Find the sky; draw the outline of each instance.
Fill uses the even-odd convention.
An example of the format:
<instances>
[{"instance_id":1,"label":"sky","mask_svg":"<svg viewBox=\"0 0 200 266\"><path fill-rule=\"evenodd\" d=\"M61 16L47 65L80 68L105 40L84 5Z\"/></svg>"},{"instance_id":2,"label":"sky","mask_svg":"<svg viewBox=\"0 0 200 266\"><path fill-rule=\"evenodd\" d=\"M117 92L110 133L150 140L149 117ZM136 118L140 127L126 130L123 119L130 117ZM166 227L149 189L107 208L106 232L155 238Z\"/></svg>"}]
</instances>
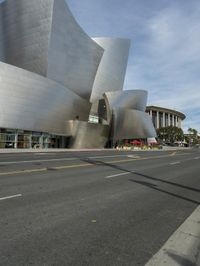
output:
<instances>
[{"instance_id":1,"label":"sky","mask_svg":"<svg viewBox=\"0 0 200 266\"><path fill-rule=\"evenodd\" d=\"M148 91L148 105L154 105L173 109L184 113L187 117L183 124L183 128L186 133L189 127L197 129L200 133L200 36L199 32L200 26L200 0L96 0L66 0L74 16L84 30L92 37L119 37L131 39L131 46L124 87L125 90L136 89L144 89Z\"/></svg>"}]
</instances>

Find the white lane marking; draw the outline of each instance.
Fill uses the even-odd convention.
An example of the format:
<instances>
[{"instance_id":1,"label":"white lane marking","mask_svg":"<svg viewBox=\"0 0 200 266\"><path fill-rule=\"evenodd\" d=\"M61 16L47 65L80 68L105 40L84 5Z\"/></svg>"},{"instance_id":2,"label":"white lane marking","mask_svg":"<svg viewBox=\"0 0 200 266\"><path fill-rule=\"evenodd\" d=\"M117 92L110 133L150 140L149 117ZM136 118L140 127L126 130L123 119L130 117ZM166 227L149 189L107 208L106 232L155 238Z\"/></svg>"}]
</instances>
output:
<instances>
[{"instance_id":1,"label":"white lane marking","mask_svg":"<svg viewBox=\"0 0 200 266\"><path fill-rule=\"evenodd\" d=\"M200 159L200 157L196 157L194 158L195 160Z\"/></svg>"},{"instance_id":2,"label":"white lane marking","mask_svg":"<svg viewBox=\"0 0 200 266\"><path fill-rule=\"evenodd\" d=\"M180 164L180 160L179 162L173 162L169 164L172 165Z\"/></svg>"},{"instance_id":3,"label":"white lane marking","mask_svg":"<svg viewBox=\"0 0 200 266\"><path fill-rule=\"evenodd\" d=\"M32 163L43 162L58 161L69 161L79 159L77 158L61 158L59 159L49 159L35 160L19 161L4 162L0 162L0 165L17 164L26 163Z\"/></svg>"},{"instance_id":4,"label":"white lane marking","mask_svg":"<svg viewBox=\"0 0 200 266\"><path fill-rule=\"evenodd\" d=\"M135 159L140 158L142 157L135 155L134 155L127 155L127 157L132 158L137 158Z\"/></svg>"},{"instance_id":5,"label":"white lane marking","mask_svg":"<svg viewBox=\"0 0 200 266\"><path fill-rule=\"evenodd\" d=\"M87 157L90 159L106 158L111 158L114 157L112 158L119 157L125 157L134 156L134 157L136 156L129 154L131 155L126 155L128 154L124 155L123 154L121 155L115 155L103 156L99 156Z\"/></svg>"},{"instance_id":6,"label":"white lane marking","mask_svg":"<svg viewBox=\"0 0 200 266\"><path fill-rule=\"evenodd\" d=\"M127 175L132 173L134 172L125 172L127 173L122 173L108 176L104 177L107 179L114 177L125 175Z\"/></svg>"},{"instance_id":7,"label":"white lane marking","mask_svg":"<svg viewBox=\"0 0 200 266\"><path fill-rule=\"evenodd\" d=\"M7 165L14 164L31 163L45 162L49 162L68 161L76 160L80 159L80 160L83 158L70 157L72 158L65 158L49 159L33 160L16 161L4 162L0 162L0 165ZM116 157L127 157L131 156L132 158L132 155L113 155L109 156L102 156L88 157L88 159L96 159ZM138 158L138 156L134 156L133 158Z\"/></svg>"},{"instance_id":8,"label":"white lane marking","mask_svg":"<svg viewBox=\"0 0 200 266\"><path fill-rule=\"evenodd\" d=\"M48 153L36 153L33 155L46 155Z\"/></svg>"},{"instance_id":9,"label":"white lane marking","mask_svg":"<svg viewBox=\"0 0 200 266\"><path fill-rule=\"evenodd\" d=\"M0 197L0 201L1 201L14 198L18 197L22 197L22 194L18 194L10 196L9 196L1 198Z\"/></svg>"},{"instance_id":10,"label":"white lane marking","mask_svg":"<svg viewBox=\"0 0 200 266\"><path fill-rule=\"evenodd\" d=\"M55 155L55 153L34 153L34 155Z\"/></svg>"}]
</instances>

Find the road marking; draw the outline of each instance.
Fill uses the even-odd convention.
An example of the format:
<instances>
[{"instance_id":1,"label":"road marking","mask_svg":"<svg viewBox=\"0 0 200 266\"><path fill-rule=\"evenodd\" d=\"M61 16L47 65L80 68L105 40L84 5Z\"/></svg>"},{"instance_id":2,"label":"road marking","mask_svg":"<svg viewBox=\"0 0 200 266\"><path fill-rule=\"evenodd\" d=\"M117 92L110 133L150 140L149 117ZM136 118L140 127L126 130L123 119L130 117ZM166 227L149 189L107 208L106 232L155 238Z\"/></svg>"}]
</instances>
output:
<instances>
[{"instance_id":1,"label":"road marking","mask_svg":"<svg viewBox=\"0 0 200 266\"><path fill-rule=\"evenodd\" d=\"M159 159L166 158L171 156L171 154L167 154L167 155L158 156L137 158L131 158L127 159L110 161L106 162L99 162L98 166L99 165L101 165L105 166L110 164L119 163L125 163L135 161L154 159ZM37 169L31 169L14 171L6 172L1 172L0 175L1 176L5 175L20 174L36 172L41 172L51 170L47 168L39 168ZM57 170L74 168L90 166L97 166L97 164L94 164L91 160L91 163L79 164L64 166L51 167L52 170ZM57 160L59 161L60 159L49 159L51 160L46 159L48 160L37 160L39 162L44 161ZM74 158L62 158L61 159L62 160L73 160ZM187 153L183 153L181 154L177 154L177 156L182 155L189 154ZM82 159L80 158L76 158L74 159ZM5 161L4 163L1 164L5 164ZM34 161L35 163L36 161L36 160ZM31 161L26 161L29 162Z\"/></svg>"},{"instance_id":2,"label":"road marking","mask_svg":"<svg viewBox=\"0 0 200 266\"><path fill-rule=\"evenodd\" d=\"M122 154L120 155L115 155L101 156L93 156L87 158L92 159L105 158L110 158L114 157L112 158L117 157L127 157L127 155Z\"/></svg>"},{"instance_id":3,"label":"road marking","mask_svg":"<svg viewBox=\"0 0 200 266\"><path fill-rule=\"evenodd\" d=\"M176 151L172 153L171 156L172 156L176 155L177 151Z\"/></svg>"},{"instance_id":4,"label":"road marking","mask_svg":"<svg viewBox=\"0 0 200 266\"><path fill-rule=\"evenodd\" d=\"M54 159L50 159L34 160L18 161L4 162L0 162L0 165L16 164L27 163L33 163L44 162L59 161L69 161L78 159L79 158L75 158L71 157L73 158L66 158Z\"/></svg>"},{"instance_id":5,"label":"road marking","mask_svg":"<svg viewBox=\"0 0 200 266\"><path fill-rule=\"evenodd\" d=\"M70 158L66 158L48 159L26 160L22 161L18 161L4 162L0 162L0 165L9 165L13 164L32 163L46 162L67 161L71 161L80 159L82 158L72 157ZM142 159L140 160L150 159L154 159L172 156L173 155L175 155L175 153L173 153L171 154L159 156L147 157L143 157L143 158L137 155L128 154L125 155L121 154L123 155L103 156L88 157L88 159L106 158L117 157L125 157L132 158L136 160ZM121 161L117 161L107 162L110 163L115 163L121 162L126 160L119 160ZM179 152L178 156L182 155L186 155L191 153L184 153L180 154Z\"/></svg>"},{"instance_id":6,"label":"road marking","mask_svg":"<svg viewBox=\"0 0 200 266\"><path fill-rule=\"evenodd\" d=\"M22 197L22 194L16 194L18 195L14 195L0 198L0 202L1 201L14 198L21 197Z\"/></svg>"},{"instance_id":7,"label":"road marking","mask_svg":"<svg viewBox=\"0 0 200 266\"><path fill-rule=\"evenodd\" d=\"M200 159L200 157L196 157L193 159L197 160Z\"/></svg>"},{"instance_id":8,"label":"road marking","mask_svg":"<svg viewBox=\"0 0 200 266\"><path fill-rule=\"evenodd\" d=\"M6 172L2 172L1 171L0 176L6 175L19 174L27 173L38 172L46 171L49 169L45 168L41 168L37 169L28 169L16 171Z\"/></svg>"},{"instance_id":9,"label":"road marking","mask_svg":"<svg viewBox=\"0 0 200 266\"><path fill-rule=\"evenodd\" d=\"M172 165L180 164L180 160L179 162L173 162L169 164Z\"/></svg>"},{"instance_id":10,"label":"road marking","mask_svg":"<svg viewBox=\"0 0 200 266\"><path fill-rule=\"evenodd\" d=\"M33 155L45 155L49 153L47 153L36 153Z\"/></svg>"},{"instance_id":11,"label":"road marking","mask_svg":"<svg viewBox=\"0 0 200 266\"><path fill-rule=\"evenodd\" d=\"M134 155L127 155L128 158L142 158L140 156Z\"/></svg>"},{"instance_id":12,"label":"road marking","mask_svg":"<svg viewBox=\"0 0 200 266\"><path fill-rule=\"evenodd\" d=\"M16 161L6 162L0 162L0 165L6 165L15 164L30 163L47 162L52 162L56 161L54 162L61 161L69 161L81 159L82 158L71 157L73 158L66 158L50 159L33 160ZM139 158L139 156L131 155L116 155L112 156L102 156L88 157L88 159L94 159L109 158L122 157Z\"/></svg>"},{"instance_id":13,"label":"road marking","mask_svg":"<svg viewBox=\"0 0 200 266\"><path fill-rule=\"evenodd\" d=\"M60 169L66 169L71 168L82 167L91 166L95 166L91 163L87 163L87 164L71 165L67 166L62 166L52 167L51 169L59 170Z\"/></svg>"},{"instance_id":14,"label":"road marking","mask_svg":"<svg viewBox=\"0 0 200 266\"><path fill-rule=\"evenodd\" d=\"M125 172L127 173L122 173L108 176L104 177L107 179L119 176L126 175L133 173L134 172Z\"/></svg>"},{"instance_id":15,"label":"road marking","mask_svg":"<svg viewBox=\"0 0 200 266\"><path fill-rule=\"evenodd\" d=\"M51 155L49 156L53 155L57 155L57 153L48 152L44 153L43 152L39 153L37 152L33 154L36 155Z\"/></svg>"}]
</instances>

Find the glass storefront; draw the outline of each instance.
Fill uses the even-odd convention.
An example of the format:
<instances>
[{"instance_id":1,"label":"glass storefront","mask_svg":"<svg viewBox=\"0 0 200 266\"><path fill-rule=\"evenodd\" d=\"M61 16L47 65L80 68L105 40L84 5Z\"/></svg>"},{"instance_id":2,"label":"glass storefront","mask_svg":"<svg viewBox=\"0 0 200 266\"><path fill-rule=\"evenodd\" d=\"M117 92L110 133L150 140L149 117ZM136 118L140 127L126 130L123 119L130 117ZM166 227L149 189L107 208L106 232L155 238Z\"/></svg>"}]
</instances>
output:
<instances>
[{"instance_id":1,"label":"glass storefront","mask_svg":"<svg viewBox=\"0 0 200 266\"><path fill-rule=\"evenodd\" d=\"M48 133L40 132L25 131L21 130L5 129L0 129L0 148L12 148L27 149L34 148L32 149L42 148L46 148L44 149L51 148L67 148L62 146L65 141L66 137L62 136L53 135Z\"/></svg>"}]
</instances>

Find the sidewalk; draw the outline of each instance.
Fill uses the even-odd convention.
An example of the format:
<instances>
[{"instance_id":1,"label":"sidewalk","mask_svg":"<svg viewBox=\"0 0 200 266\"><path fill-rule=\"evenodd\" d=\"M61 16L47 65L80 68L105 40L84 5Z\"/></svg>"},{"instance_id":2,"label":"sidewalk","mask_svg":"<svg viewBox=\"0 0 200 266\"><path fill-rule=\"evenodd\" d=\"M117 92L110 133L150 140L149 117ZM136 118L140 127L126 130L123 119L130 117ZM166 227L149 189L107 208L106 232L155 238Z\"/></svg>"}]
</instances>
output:
<instances>
[{"instance_id":1,"label":"sidewalk","mask_svg":"<svg viewBox=\"0 0 200 266\"><path fill-rule=\"evenodd\" d=\"M50 149L13 149L7 148L9 149L0 149L0 154L3 153L49 153L66 152L83 151L101 151L112 150L116 150L114 149L56 149L58 148Z\"/></svg>"},{"instance_id":2,"label":"sidewalk","mask_svg":"<svg viewBox=\"0 0 200 266\"><path fill-rule=\"evenodd\" d=\"M136 152L142 152L147 151L145 152L154 151L169 151L184 150L188 150L192 148L176 147L163 147L163 149L158 149L140 150L128 149L130 150L110 148L103 149L105 148L97 149L60 149L56 148L42 149L39 148L35 149L13 149L9 148L5 149L0 149L0 154L3 153L45 153L62 152L66 152L85 151L117 151Z\"/></svg>"},{"instance_id":3,"label":"sidewalk","mask_svg":"<svg viewBox=\"0 0 200 266\"><path fill-rule=\"evenodd\" d=\"M178 229L168 240L164 245L150 260L145 266L200 266L200 205L192 214Z\"/></svg>"}]
</instances>

